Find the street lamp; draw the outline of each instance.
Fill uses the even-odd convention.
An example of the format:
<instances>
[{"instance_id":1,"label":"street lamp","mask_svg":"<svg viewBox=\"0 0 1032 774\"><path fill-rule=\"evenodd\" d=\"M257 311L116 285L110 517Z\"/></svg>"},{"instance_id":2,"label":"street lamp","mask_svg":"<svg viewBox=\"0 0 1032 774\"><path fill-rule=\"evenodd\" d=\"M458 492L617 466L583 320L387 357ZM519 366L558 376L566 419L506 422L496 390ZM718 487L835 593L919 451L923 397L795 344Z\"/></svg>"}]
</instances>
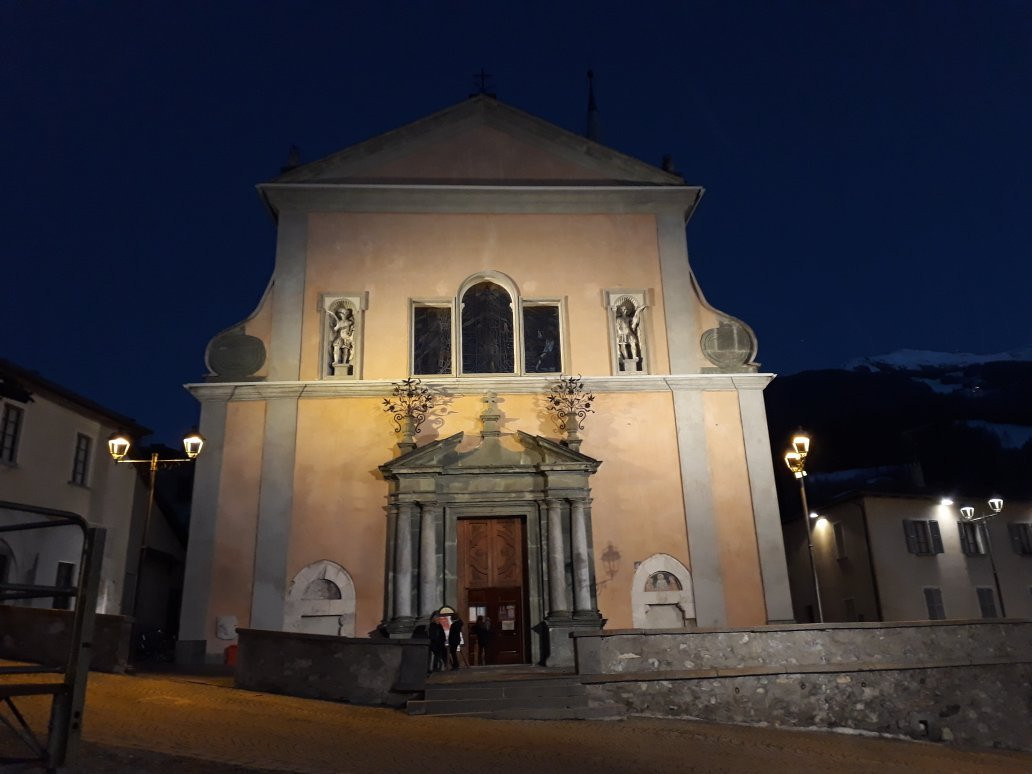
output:
<instances>
[{"instance_id":1,"label":"street lamp","mask_svg":"<svg viewBox=\"0 0 1032 774\"><path fill-rule=\"evenodd\" d=\"M126 459L131 445L131 439L123 433L113 433L108 441L109 454L116 463L137 464L147 464L149 468L148 489L148 503L140 543L139 557L130 606L134 618L138 618L136 611L143 568L144 557L147 547L147 535L154 503L156 472L160 466L167 466L194 461L201 452L205 439L195 431L186 435L183 440L185 458L161 458L158 452L153 452L148 459Z\"/></svg>"},{"instance_id":2,"label":"street lamp","mask_svg":"<svg viewBox=\"0 0 1032 774\"><path fill-rule=\"evenodd\" d=\"M1002 498L995 497L988 500L989 511L976 516L974 507L968 506L961 507L960 512L964 521L974 523L981 528L982 533L990 560L995 586L1000 607L1000 614L1002 618L1006 618L1005 607L999 579L992 548L991 540L988 528L988 519L1002 512L1003 506Z\"/></svg>"},{"instance_id":3,"label":"street lamp","mask_svg":"<svg viewBox=\"0 0 1032 774\"><path fill-rule=\"evenodd\" d=\"M812 522L816 515L809 512L804 478L807 474L805 469L806 461L809 451L811 438L803 433L798 433L792 437L791 448L785 455L784 459L787 466L799 482L801 499L806 527L809 556L817 607L818 621L824 623L818 576L815 563L812 533Z\"/></svg>"}]
</instances>

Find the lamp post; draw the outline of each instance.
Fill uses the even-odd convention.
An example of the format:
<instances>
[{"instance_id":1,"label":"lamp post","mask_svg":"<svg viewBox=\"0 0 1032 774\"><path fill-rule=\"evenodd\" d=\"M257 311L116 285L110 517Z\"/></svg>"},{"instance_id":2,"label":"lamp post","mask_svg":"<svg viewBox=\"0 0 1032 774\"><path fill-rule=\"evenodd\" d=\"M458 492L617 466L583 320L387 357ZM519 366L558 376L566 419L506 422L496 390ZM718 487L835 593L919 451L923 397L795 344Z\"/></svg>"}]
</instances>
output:
<instances>
[{"instance_id":1,"label":"lamp post","mask_svg":"<svg viewBox=\"0 0 1032 774\"><path fill-rule=\"evenodd\" d=\"M148 459L126 459L131 443L130 439L124 433L115 433L108 439L108 452L116 463L137 464L145 464L149 466L148 490L148 503L140 543L139 555L130 606L134 618L138 618L137 609L138 597L142 575L144 558L147 547L147 535L154 503L156 474L160 465L170 466L181 463L193 462L201 452L205 440L198 432L191 432L182 440L186 458L161 458L158 452L153 452Z\"/></svg>"},{"instance_id":2,"label":"lamp post","mask_svg":"<svg viewBox=\"0 0 1032 774\"><path fill-rule=\"evenodd\" d=\"M1003 507L1003 502L1002 498L995 497L988 500L989 511L976 516L974 507L968 506L961 507L960 512L964 521L973 523L980 526L990 560L997 596L999 602L1001 618L1006 618L1005 606L992 548L991 540L988 528L988 520L1002 511Z\"/></svg>"},{"instance_id":3,"label":"lamp post","mask_svg":"<svg viewBox=\"0 0 1032 774\"><path fill-rule=\"evenodd\" d=\"M812 515L809 511L806 493L805 480L806 472L805 467L810 445L810 437L802 433L797 433L792 439L791 444L792 448L785 454L784 459L787 466L799 482L801 498L806 528L809 557L816 600L818 622L824 622L819 583L815 560L812 533Z\"/></svg>"}]
</instances>

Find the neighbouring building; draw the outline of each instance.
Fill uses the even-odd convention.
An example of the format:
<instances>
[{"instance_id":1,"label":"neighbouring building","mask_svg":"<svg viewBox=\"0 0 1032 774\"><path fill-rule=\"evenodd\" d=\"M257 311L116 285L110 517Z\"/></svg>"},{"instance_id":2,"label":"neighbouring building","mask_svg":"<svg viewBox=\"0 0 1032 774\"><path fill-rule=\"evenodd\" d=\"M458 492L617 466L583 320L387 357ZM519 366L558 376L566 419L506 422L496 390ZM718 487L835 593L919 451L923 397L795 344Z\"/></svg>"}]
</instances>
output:
<instances>
[{"instance_id":1,"label":"neighbouring building","mask_svg":"<svg viewBox=\"0 0 1032 774\"><path fill-rule=\"evenodd\" d=\"M104 407L32 371L0 359L0 500L12 505L0 507L0 524L40 520L18 508L19 504L72 512L107 530L97 608L100 613L130 614L148 498L146 473L131 465L116 465L107 452L107 439L115 432L126 432L138 440L152 432L133 420ZM73 528L0 532L0 582L51 585L74 585L78 577L82 534ZM185 549L185 528L166 517L159 492L148 530L139 608L141 620L150 625L165 627L176 623ZM42 607L71 605L68 599L37 599L14 603Z\"/></svg>"},{"instance_id":2,"label":"neighbouring building","mask_svg":"<svg viewBox=\"0 0 1032 774\"><path fill-rule=\"evenodd\" d=\"M971 505L977 517L989 511L985 499L957 499L952 503L924 496L858 493L845 495L818 510L812 525L812 543L825 621L900 621L996 618L1032 618L1032 502L1006 500L1002 511L981 523L963 520L959 508ZM804 524L799 519L786 530L795 609L798 621L815 621L816 604ZM1000 584L997 592L993 564Z\"/></svg>"},{"instance_id":3,"label":"neighbouring building","mask_svg":"<svg viewBox=\"0 0 1032 774\"><path fill-rule=\"evenodd\" d=\"M183 660L218 659L239 627L357 636L409 637L441 605L494 620L496 661L570 663L573 629L757 625L793 618L763 400L771 375L757 372L755 335L745 323L708 305L688 263L685 228L704 193L673 172L636 160L481 94L421 120L313 162L290 168L258 190L278 229L272 279L252 315L215 336L206 350L206 381L187 386L199 401L206 448L197 465L179 646ZM589 399L591 412L562 428L551 408ZM423 389L432 391L433 406L419 406Z\"/></svg>"}]
</instances>

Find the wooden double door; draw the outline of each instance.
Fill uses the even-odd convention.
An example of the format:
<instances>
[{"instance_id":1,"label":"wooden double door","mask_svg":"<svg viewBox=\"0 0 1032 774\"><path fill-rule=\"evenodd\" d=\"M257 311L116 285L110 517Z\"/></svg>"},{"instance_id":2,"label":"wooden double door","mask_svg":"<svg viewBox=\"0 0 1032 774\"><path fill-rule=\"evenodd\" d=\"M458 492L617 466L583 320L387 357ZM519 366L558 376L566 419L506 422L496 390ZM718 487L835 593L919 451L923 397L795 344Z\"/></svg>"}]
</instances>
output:
<instances>
[{"instance_id":1,"label":"wooden double door","mask_svg":"<svg viewBox=\"0 0 1032 774\"><path fill-rule=\"evenodd\" d=\"M480 665L476 657L474 629L478 615L490 620L491 635L488 639L484 664L526 664L529 651L527 626L525 532L523 520L517 517L492 517L488 518L463 518L458 521L458 586L460 610L465 620L465 640L469 643L470 663Z\"/></svg>"}]
</instances>

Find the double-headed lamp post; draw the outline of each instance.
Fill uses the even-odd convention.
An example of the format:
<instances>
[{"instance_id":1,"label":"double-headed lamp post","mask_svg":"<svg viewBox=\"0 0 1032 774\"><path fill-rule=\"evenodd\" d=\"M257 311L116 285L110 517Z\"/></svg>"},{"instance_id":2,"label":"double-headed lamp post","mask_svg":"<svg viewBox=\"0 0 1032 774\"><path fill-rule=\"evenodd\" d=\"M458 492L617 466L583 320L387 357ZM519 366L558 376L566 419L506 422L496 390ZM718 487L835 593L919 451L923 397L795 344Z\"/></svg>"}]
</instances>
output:
<instances>
[{"instance_id":1,"label":"double-headed lamp post","mask_svg":"<svg viewBox=\"0 0 1032 774\"><path fill-rule=\"evenodd\" d=\"M784 457L787 466L799 482L801 498L806 529L810 563L816 600L818 622L824 622L819 583L814 554L811 517L808 506L805 483L806 472L805 467L810 445L810 437L802 433L798 433L792 437L791 448Z\"/></svg>"},{"instance_id":2,"label":"double-headed lamp post","mask_svg":"<svg viewBox=\"0 0 1032 774\"><path fill-rule=\"evenodd\" d=\"M139 558L134 582L130 608L133 616L137 619L137 606L145 553L147 548L147 536L154 502L156 474L158 467L164 465L169 466L181 463L193 462L201 452L205 439L198 432L191 432L182 440L186 458L161 458L158 452L153 452L148 459L126 459L132 442L124 433L115 433L108 439L108 450L115 463L144 464L149 465L148 494L148 503L140 541Z\"/></svg>"},{"instance_id":3,"label":"double-headed lamp post","mask_svg":"<svg viewBox=\"0 0 1032 774\"><path fill-rule=\"evenodd\" d=\"M976 516L974 507L966 506L960 508L960 512L964 521L974 523L981 527L983 537L990 560L997 595L999 602L1001 618L1006 618L1005 607L988 528L988 520L1002 511L1003 507L1003 499L995 497L988 500L989 511Z\"/></svg>"}]
</instances>

